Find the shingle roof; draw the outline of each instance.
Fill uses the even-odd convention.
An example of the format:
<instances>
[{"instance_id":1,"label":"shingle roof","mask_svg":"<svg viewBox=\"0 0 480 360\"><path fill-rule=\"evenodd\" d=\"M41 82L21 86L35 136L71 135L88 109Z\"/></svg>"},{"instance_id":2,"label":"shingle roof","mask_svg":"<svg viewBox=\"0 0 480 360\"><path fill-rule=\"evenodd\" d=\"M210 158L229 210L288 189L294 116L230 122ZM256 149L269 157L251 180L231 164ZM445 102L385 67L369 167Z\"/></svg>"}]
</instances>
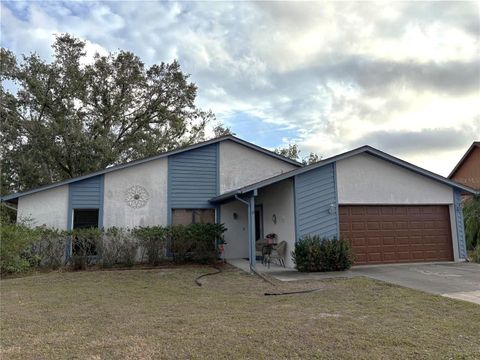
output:
<instances>
[{"instance_id":1,"label":"shingle roof","mask_svg":"<svg viewBox=\"0 0 480 360\"><path fill-rule=\"evenodd\" d=\"M360 147L310 165L281 174L225 193L215 197L210 200L211 203L219 203L230 199L238 195L242 195L272 184L295 176L332 163L341 160L363 153L367 153L390 162L404 168L450 186L456 188L475 194L475 190L461 184L455 182L444 177L412 164L386 153L367 145Z\"/></svg>"},{"instance_id":2,"label":"shingle roof","mask_svg":"<svg viewBox=\"0 0 480 360\"><path fill-rule=\"evenodd\" d=\"M121 164L110 167L88 174L58 182L42 186L37 188L22 192L11 194L1 197L1 201L8 201L23 196L50 189L75 182L87 179L96 176L115 171L144 163L166 157L188 151L213 144L228 140L230 140L270 156L299 167L303 166L303 164L291 159L275 153L269 150L246 141L232 135L226 135L182 148L163 153L150 157L123 164Z\"/></svg>"}]
</instances>

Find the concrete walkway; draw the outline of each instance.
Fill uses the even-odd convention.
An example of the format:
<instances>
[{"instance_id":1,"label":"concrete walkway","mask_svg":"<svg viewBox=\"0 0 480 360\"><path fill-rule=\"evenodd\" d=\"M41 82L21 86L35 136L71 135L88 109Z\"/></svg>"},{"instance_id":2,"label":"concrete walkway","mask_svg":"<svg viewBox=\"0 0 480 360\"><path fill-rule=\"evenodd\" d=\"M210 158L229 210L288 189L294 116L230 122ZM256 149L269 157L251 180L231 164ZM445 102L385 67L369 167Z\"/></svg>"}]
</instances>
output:
<instances>
[{"instance_id":1,"label":"concrete walkway","mask_svg":"<svg viewBox=\"0 0 480 360\"><path fill-rule=\"evenodd\" d=\"M363 266L356 266L347 271L341 272L319 273L300 273L293 270L287 271L270 271L269 275L281 281L312 280L321 280L333 278L350 278L360 276L364 276L390 283L426 292L463 300L478 304L480 305L480 264L444 262L446 263L424 263L406 264Z\"/></svg>"}]
</instances>

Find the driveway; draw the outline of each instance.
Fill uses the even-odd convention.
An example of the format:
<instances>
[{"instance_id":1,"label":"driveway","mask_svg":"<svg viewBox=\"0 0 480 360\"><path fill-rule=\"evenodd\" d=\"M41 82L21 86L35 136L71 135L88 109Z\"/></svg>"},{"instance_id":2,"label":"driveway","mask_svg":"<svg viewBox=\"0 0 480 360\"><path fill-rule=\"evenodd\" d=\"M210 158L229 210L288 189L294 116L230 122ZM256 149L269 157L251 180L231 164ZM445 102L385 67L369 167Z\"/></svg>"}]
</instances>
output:
<instances>
[{"instance_id":1,"label":"driveway","mask_svg":"<svg viewBox=\"0 0 480 360\"><path fill-rule=\"evenodd\" d=\"M357 266L348 271L343 272L325 273L309 273L287 272L269 273L280 280L287 281L307 279L311 280L316 279L320 280L323 279L339 277L349 277L364 276L390 283L426 292L480 304L480 265L471 263L423 263L419 264L403 264L387 265L365 266Z\"/></svg>"}]
</instances>

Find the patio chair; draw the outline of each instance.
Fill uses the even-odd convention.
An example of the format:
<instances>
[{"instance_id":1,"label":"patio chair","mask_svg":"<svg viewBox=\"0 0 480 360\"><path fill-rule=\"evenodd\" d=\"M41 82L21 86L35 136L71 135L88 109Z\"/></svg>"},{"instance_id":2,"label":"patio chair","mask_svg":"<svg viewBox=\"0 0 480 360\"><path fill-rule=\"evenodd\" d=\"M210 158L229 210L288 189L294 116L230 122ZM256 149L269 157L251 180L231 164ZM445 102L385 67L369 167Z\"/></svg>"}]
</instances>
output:
<instances>
[{"instance_id":1,"label":"patio chair","mask_svg":"<svg viewBox=\"0 0 480 360\"><path fill-rule=\"evenodd\" d=\"M266 255L265 248L267 244L267 243L266 239L259 239L261 240L257 240L255 246L256 254L255 252L256 258L261 258L262 265L264 263Z\"/></svg>"},{"instance_id":2,"label":"patio chair","mask_svg":"<svg viewBox=\"0 0 480 360\"><path fill-rule=\"evenodd\" d=\"M278 260L279 264L284 267L285 267L285 261L284 259L287 252L287 242L285 241L281 241L273 248L267 259L268 267L269 269L270 267L270 263L273 261Z\"/></svg>"}]
</instances>

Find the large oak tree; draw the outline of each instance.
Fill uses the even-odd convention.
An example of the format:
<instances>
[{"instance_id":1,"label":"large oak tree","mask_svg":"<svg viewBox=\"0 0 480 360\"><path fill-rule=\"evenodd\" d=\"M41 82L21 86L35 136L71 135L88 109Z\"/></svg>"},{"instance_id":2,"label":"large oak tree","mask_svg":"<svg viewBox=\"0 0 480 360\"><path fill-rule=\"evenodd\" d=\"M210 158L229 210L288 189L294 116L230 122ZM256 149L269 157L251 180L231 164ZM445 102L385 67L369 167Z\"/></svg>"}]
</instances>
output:
<instances>
[{"instance_id":1,"label":"large oak tree","mask_svg":"<svg viewBox=\"0 0 480 360\"><path fill-rule=\"evenodd\" d=\"M2 157L2 193L24 190L48 183L77 176L120 163L156 154L203 140L205 136L205 125L214 119L212 112L199 109L195 104L197 88L182 71L178 62L155 64L147 68L133 52L121 51L104 56L96 55L92 61L86 60L85 42L66 34L57 37L53 47L54 51L53 60L48 62L35 53L18 59L9 49L1 49L1 125L0 129Z\"/></svg>"}]
</instances>

